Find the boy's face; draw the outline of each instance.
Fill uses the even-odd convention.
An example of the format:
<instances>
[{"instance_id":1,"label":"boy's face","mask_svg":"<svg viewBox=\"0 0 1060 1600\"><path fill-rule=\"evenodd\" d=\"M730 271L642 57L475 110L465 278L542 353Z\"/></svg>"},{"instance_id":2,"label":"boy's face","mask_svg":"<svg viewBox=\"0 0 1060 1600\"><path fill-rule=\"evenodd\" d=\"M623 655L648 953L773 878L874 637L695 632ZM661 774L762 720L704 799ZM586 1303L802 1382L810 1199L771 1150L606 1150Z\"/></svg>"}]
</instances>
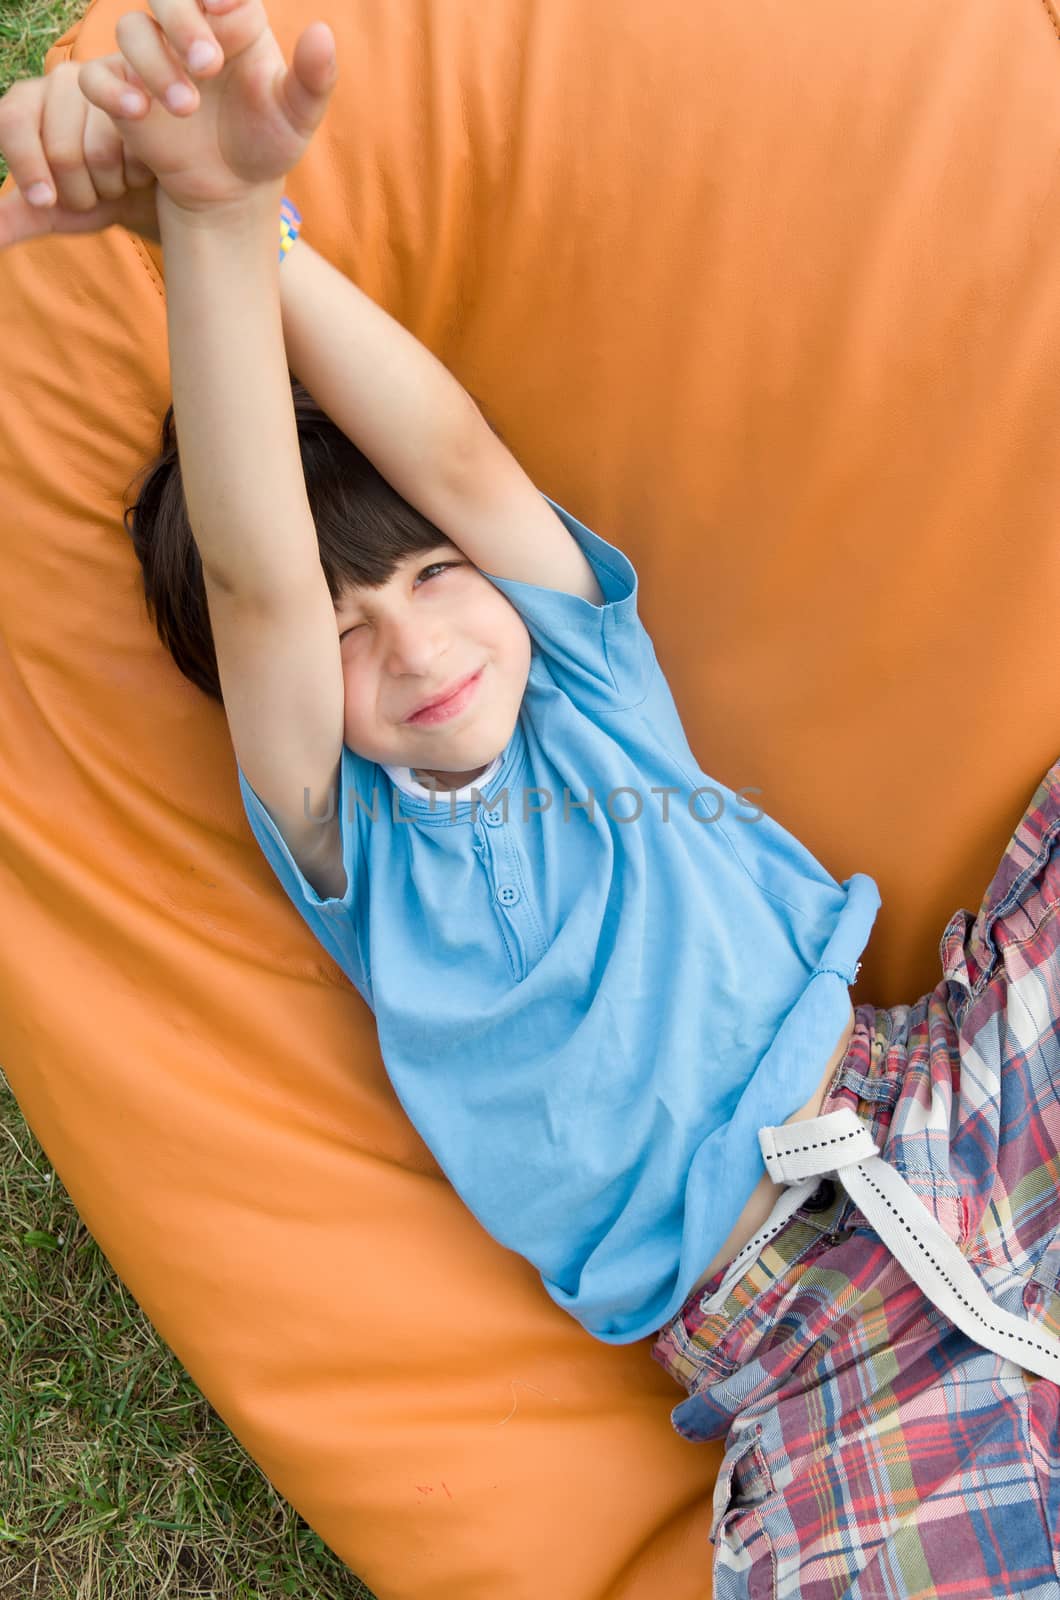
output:
<instances>
[{"instance_id":1,"label":"boy's face","mask_svg":"<svg viewBox=\"0 0 1060 1600\"><path fill-rule=\"evenodd\" d=\"M407 558L382 588L348 588L335 604L345 685L345 744L366 759L411 769L453 789L471 781L504 749L514 731L529 672L531 639L521 616L502 593L447 539L436 548ZM472 675L477 678L467 695L460 694L433 716L416 714L426 701L434 701Z\"/></svg>"}]
</instances>

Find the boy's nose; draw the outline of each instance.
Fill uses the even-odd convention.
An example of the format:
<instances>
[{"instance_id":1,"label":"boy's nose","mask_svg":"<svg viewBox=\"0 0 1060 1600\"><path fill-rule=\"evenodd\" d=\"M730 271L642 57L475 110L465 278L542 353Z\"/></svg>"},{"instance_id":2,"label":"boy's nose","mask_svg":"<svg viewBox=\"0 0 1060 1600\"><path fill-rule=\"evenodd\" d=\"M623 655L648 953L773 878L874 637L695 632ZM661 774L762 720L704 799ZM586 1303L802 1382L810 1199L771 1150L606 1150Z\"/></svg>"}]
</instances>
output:
<instances>
[{"instance_id":1,"label":"boy's nose","mask_svg":"<svg viewBox=\"0 0 1060 1600\"><path fill-rule=\"evenodd\" d=\"M444 648L444 641L434 632L425 629L421 619L413 622L393 622L387 642L387 666L394 675L429 672Z\"/></svg>"}]
</instances>

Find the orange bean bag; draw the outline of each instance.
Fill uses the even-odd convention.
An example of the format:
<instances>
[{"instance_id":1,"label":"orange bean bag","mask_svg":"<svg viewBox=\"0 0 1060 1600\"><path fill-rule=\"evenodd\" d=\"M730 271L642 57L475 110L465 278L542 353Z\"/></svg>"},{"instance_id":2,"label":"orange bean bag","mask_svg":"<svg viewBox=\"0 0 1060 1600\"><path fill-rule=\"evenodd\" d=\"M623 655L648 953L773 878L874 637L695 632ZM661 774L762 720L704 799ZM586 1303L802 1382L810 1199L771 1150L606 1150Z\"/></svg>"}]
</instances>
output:
<instances>
[{"instance_id":1,"label":"orange bean bag","mask_svg":"<svg viewBox=\"0 0 1060 1600\"><path fill-rule=\"evenodd\" d=\"M733 790L746 787L842 881L859 869L876 877L884 900L853 1000L912 1001L939 979L938 937L957 906L974 908L1034 786L1057 753L1060 724L1060 238L1060 23L1048 0L921 0L644 6L640 0L352 0L344 5L268 0L284 54L313 16L328 20L339 44L340 82L321 133L288 183L311 243L414 332L477 396L538 486L630 556L641 575L640 607L699 761ZM290 905L249 831L222 711L182 678L154 635L120 513L170 400L161 256L117 228L89 239L40 240L0 255L0 362L6 395L0 461L0 1056L22 1110L112 1265L234 1433L282 1493L383 1600L701 1600L709 1594L711 1499L721 1448L688 1445L668 1422L682 1393L638 1345L603 1346L552 1303L529 1265L491 1240L458 1200L401 1111L381 1066L371 1014ZM125 0L99 0L50 52L47 65L111 52Z\"/></svg>"}]
</instances>

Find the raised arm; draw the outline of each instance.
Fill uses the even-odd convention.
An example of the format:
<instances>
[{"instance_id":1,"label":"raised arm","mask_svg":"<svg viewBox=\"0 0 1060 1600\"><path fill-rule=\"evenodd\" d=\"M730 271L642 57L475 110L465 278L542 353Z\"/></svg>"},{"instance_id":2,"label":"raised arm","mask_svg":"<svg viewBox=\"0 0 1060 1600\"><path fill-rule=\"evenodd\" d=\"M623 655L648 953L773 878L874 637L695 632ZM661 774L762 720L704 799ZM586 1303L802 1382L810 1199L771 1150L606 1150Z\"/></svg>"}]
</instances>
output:
<instances>
[{"instance_id":1,"label":"raised arm","mask_svg":"<svg viewBox=\"0 0 1060 1600\"><path fill-rule=\"evenodd\" d=\"M183 470L191 473L188 508L204 564L215 585L263 603L304 581L317 552L302 475L287 370L288 366L391 485L485 572L577 594L599 605L603 597L588 560L453 374L412 334L300 238L280 268L275 250L263 247L270 225L274 242L282 187L275 184L218 228L214 217L200 230L193 217L158 208L167 270L174 405ZM194 274L205 273L212 287L204 302Z\"/></svg>"},{"instance_id":2,"label":"raised arm","mask_svg":"<svg viewBox=\"0 0 1060 1600\"><path fill-rule=\"evenodd\" d=\"M281 186L267 186L229 208L192 213L158 196L158 216L165 261L167 318L174 414L189 519L201 557L225 711L237 759L248 781L278 826L303 873L323 898L345 893L338 817L323 825L306 814L304 791L317 798L333 793L342 753L344 690L335 614L320 560L304 479L282 336L276 236Z\"/></svg>"},{"instance_id":3,"label":"raised arm","mask_svg":"<svg viewBox=\"0 0 1060 1600\"><path fill-rule=\"evenodd\" d=\"M188 512L205 573L214 585L250 599L267 602L322 579L315 531L307 497L288 377L280 312L276 235L282 184L267 185L228 211L191 212L171 205L164 194L158 196L159 223L164 255L168 339L174 412Z\"/></svg>"},{"instance_id":4,"label":"raised arm","mask_svg":"<svg viewBox=\"0 0 1060 1600\"><path fill-rule=\"evenodd\" d=\"M301 238L285 261L280 277L283 328L289 367L336 424L358 446L397 491L486 573L577 594L598 605L604 599L590 565L570 534L452 373L418 340Z\"/></svg>"},{"instance_id":5,"label":"raised arm","mask_svg":"<svg viewBox=\"0 0 1060 1600\"><path fill-rule=\"evenodd\" d=\"M164 15L167 51L161 50L154 21L141 10L118 19L121 53L14 87L0 106L0 133L21 187L50 186L49 160L63 162L59 181L64 203L52 216L37 216L19 193L0 202L0 246L43 231L90 231L115 220L154 237L154 193L147 207L129 196L93 205L104 148L108 194L120 195L124 174L158 175L159 195L175 193L174 183L197 196L245 187L238 178L290 172L322 117L335 80L334 40L325 24L312 24L302 33L287 73L258 0L233 0L221 15L204 16L193 0L167 0ZM287 365L396 489L486 572L602 600L594 575L581 551L454 376L410 333L312 249L304 236L283 264L280 293ZM245 538L229 518L209 514L217 503L207 468L193 510L193 526L215 586L276 592L307 560L308 535L293 541L283 519L254 520ZM276 430L295 438L293 417L272 391L281 356L273 340L264 390L247 383L245 363L217 373L215 359L209 366L264 449ZM226 53L225 66L201 69L197 83L179 67L191 46L218 43ZM211 315L225 341L230 318L247 325L251 311L239 286ZM202 98L201 109L172 115L161 109L165 94L175 84ZM271 478L268 471L253 473L244 503L269 506ZM72 165L67 132L85 117L83 98L90 102L80 165ZM174 389L203 387L208 366L200 350ZM128 115L120 104L131 85L154 96L148 112ZM278 224L279 183L260 192L270 229ZM182 456L195 451L195 415L184 415ZM271 101L261 103L265 58L281 66L270 78ZM256 251L253 272L272 271L275 257ZM282 505L302 497L291 471ZM91 174L85 160L90 135L96 159ZM211 334L204 355L223 348ZM246 565L247 539L253 548L253 567Z\"/></svg>"}]
</instances>

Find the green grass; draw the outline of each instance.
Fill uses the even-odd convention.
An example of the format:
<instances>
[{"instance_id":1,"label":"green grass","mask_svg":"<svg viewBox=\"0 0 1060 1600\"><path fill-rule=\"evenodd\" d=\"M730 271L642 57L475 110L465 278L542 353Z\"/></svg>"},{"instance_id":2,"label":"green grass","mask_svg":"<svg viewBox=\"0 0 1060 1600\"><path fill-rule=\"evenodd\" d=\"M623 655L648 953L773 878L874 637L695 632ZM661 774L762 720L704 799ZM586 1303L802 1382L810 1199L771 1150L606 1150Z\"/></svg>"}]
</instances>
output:
<instances>
[{"instance_id":1,"label":"green grass","mask_svg":"<svg viewBox=\"0 0 1060 1600\"><path fill-rule=\"evenodd\" d=\"M87 1230L23 1117L0 1070L0 1600L372 1600L371 1594L268 1483L122 1286ZM21 77L40 75L50 45L87 9L86 0L0 0L0 94Z\"/></svg>"},{"instance_id":2,"label":"green grass","mask_svg":"<svg viewBox=\"0 0 1060 1600\"><path fill-rule=\"evenodd\" d=\"M19 1112L5 1077L0 1071L0 1596L8 1600L369 1600L371 1595L268 1483L114 1275Z\"/></svg>"}]
</instances>

